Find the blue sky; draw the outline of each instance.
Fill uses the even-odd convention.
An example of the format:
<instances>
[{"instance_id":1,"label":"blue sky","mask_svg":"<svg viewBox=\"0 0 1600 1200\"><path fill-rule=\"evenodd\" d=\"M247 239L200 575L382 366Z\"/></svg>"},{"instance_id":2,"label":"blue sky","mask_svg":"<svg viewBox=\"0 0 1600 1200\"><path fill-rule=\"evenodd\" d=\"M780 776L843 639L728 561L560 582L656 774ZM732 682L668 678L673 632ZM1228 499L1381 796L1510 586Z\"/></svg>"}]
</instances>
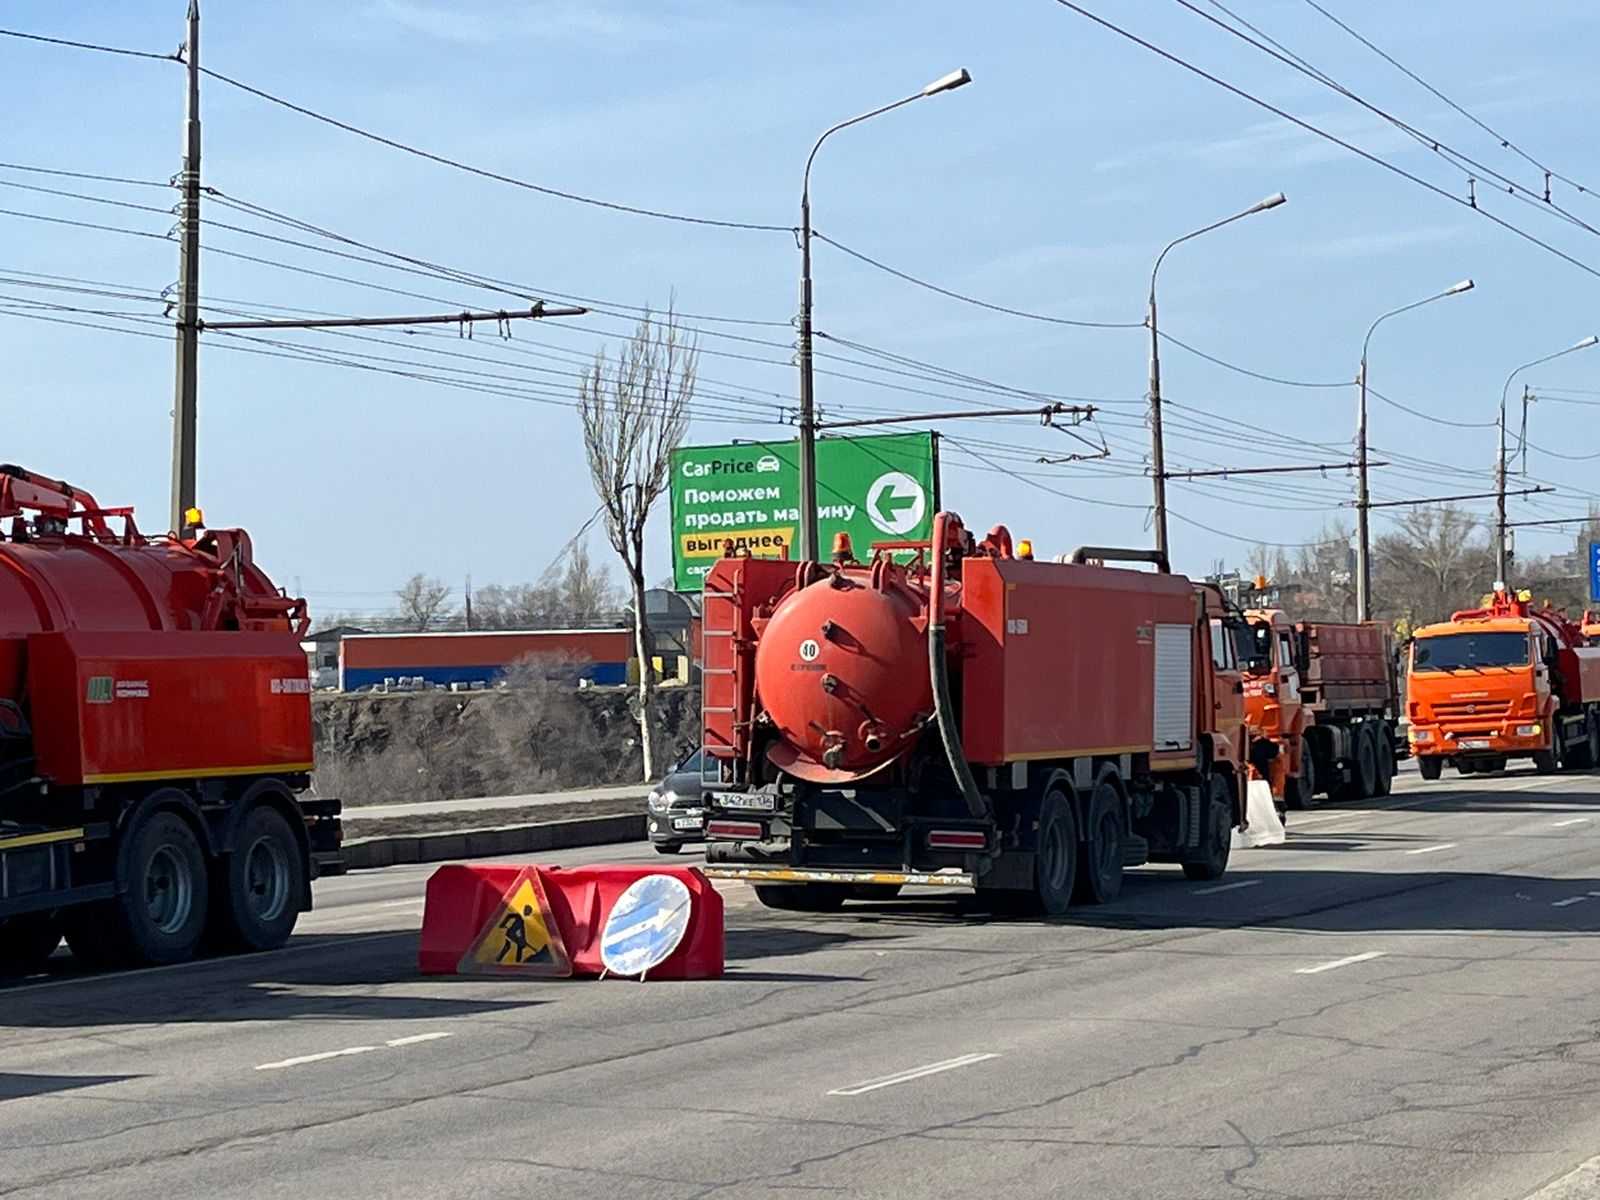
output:
<instances>
[{"instance_id":1,"label":"blue sky","mask_svg":"<svg viewBox=\"0 0 1600 1200\"><path fill-rule=\"evenodd\" d=\"M1087 321L1140 322L1152 259L1168 240L1282 190L1290 203L1178 248L1161 271L1162 329L1196 348L1270 376L1327 383L1354 379L1362 334L1377 314L1473 276L1478 289L1388 322L1373 341L1372 386L1410 408L1466 424L1491 421L1509 370L1600 330L1595 276L1102 30L1050 0L884 0L868 5L744 0L449 5L440 0L206 1L203 62L244 82L402 141L547 186L645 207L780 226L795 223L803 158L820 130L965 65L976 82L831 138L813 173L816 228L914 276L1009 307ZM212 522L248 526L266 566L325 612L374 610L415 569L480 584L534 579L595 508L571 403L582 358L627 332L624 317L518 325L513 342L385 333L375 345L313 333L274 335L310 351L394 356L508 376L513 398L299 360L202 347L200 495ZM205 182L230 196L387 248L548 293L596 298L614 313L643 304L773 325L696 321L703 330L701 442L784 434L774 416L796 393L791 348L799 257L790 234L705 228L610 212L476 178L377 146L208 80L203 96ZM101 281L153 297L176 276L170 217L10 187L50 187L166 209L168 191L0 171L0 208L146 231L146 239L0 215L0 398L10 419L3 458L66 477L165 524L173 347L162 327L18 306L16 299L160 315L158 303L20 286L45 276ZM1146 334L1027 321L934 296L819 245L816 326L834 337L1029 391L1095 399L1112 457L1097 463L1039 467L1067 441L1026 421L946 425L945 500L976 526L1004 522L1051 554L1087 543L1147 544ZM1600 188L1590 126L1600 10L1575 0L1522 5L1328 0L1333 12L1547 166ZM178 170L183 72L178 66L0 39L4 162L159 181ZM1169 346L1163 357L1172 468L1343 461L1354 433L1354 388L1290 388L1238 375ZM1097 1L1089 6L1236 85L1464 197L1466 173L1332 91L1265 58L1169 0ZM397 272L213 228L208 245L420 294L409 298L211 253L201 283L208 310L282 308L371 315L514 305L515 296ZM1298 544L1342 516L1351 485L1330 475L1171 486L1175 560L1194 574L1243 559L1252 543ZM1228 7L1373 102L1533 189L1542 174L1297 0L1239 0ZM1493 430L1445 426L1374 400L1375 499L1476 492L1489 484ZM1518 502L1522 520L1583 513L1595 488L1582 455L1595 449L1581 389L1600 388L1599 348L1526 374L1551 400L1534 407L1529 472L1562 492ZM7 2L0 26L163 52L181 41L185 2ZM993 396L872 369L873 355L822 344L859 362L820 361L819 403L835 416L995 403ZM1600 240L1479 180L1480 204L1600 270ZM212 204L206 218L314 243L319 240ZM1600 227L1600 199L1556 183L1555 202ZM1563 549L1565 532L1527 531L1524 554ZM39 321L21 313L115 324L155 338ZM651 575L666 575L664 527Z\"/></svg>"}]
</instances>

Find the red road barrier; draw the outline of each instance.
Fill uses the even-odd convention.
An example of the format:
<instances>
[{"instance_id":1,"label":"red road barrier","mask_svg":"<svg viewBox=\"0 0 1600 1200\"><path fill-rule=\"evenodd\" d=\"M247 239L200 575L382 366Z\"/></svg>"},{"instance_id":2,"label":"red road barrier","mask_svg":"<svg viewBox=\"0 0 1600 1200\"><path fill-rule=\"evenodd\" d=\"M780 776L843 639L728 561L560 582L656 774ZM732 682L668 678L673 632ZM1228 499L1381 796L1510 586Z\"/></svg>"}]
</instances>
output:
<instances>
[{"instance_id":1,"label":"red road barrier","mask_svg":"<svg viewBox=\"0 0 1600 1200\"><path fill-rule=\"evenodd\" d=\"M506 865L449 864L438 869L428 881L418 962L422 974L503 974L533 976L600 975L600 934L617 898L634 880L659 873L679 878L688 888L692 898L689 925L673 955L647 973L651 979L697 979L721 977L724 967L724 916L722 899L701 871L691 867L599 866L571 868Z\"/></svg>"}]
</instances>

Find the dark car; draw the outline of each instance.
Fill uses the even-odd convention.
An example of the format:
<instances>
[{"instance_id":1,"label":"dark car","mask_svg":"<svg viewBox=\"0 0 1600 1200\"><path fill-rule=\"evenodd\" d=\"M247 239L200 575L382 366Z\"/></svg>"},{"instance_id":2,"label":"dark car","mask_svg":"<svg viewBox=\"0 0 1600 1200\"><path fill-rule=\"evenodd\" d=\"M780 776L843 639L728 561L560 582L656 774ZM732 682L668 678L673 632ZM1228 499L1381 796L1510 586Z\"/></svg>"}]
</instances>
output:
<instances>
[{"instance_id":1,"label":"dark car","mask_svg":"<svg viewBox=\"0 0 1600 1200\"><path fill-rule=\"evenodd\" d=\"M669 770L658 785L649 793L647 827L650 840L658 851L664 854L677 854L686 843L704 841L703 827L706 814L703 797L702 768L702 751L697 750L690 757Z\"/></svg>"}]
</instances>

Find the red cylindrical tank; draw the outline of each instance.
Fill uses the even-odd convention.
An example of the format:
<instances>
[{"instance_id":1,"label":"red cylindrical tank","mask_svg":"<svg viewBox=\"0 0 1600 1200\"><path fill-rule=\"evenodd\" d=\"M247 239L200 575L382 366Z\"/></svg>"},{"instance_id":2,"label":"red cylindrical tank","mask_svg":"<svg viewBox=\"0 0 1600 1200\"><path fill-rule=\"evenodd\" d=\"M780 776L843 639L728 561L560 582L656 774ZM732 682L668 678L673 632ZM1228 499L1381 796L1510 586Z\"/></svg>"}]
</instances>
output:
<instances>
[{"instance_id":1,"label":"red cylindrical tank","mask_svg":"<svg viewBox=\"0 0 1600 1200\"><path fill-rule=\"evenodd\" d=\"M840 784L859 780L884 768L909 751L934 710L928 666L925 592L898 566L880 562L872 566L848 567L784 597L761 634L755 654L756 686L762 705L781 736L768 755L778 768L812 782Z\"/></svg>"},{"instance_id":2,"label":"red cylindrical tank","mask_svg":"<svg viewBox=\"0 0 1600 1200\"><path fill-rule=\"evenodd\" d=\"M286 601L249 557L248 540L234 530L218 534L237 554L225 568L208 542L196 544L163 539L129 544L102 541L78 535L55 535L23 541L0 539L0 698L19 698L24 686L26 637L31 633L72 630L123 631L224 629L240 627L242 611L249 610L249 628L292 628ZM262 619L261 605L278 609L279 620Z\"/></svg>"}]
</instances>

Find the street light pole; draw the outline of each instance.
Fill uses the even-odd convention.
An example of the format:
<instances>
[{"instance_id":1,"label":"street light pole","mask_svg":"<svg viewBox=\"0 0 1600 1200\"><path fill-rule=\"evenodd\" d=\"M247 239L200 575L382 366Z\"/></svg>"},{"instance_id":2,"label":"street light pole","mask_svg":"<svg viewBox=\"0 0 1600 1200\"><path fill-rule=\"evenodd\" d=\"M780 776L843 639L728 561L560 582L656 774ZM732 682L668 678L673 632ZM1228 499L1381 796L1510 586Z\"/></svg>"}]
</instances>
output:
<instances>
[{"instance_id":1,"label":"street light pole","mask_svg":"<svg viewBox=\"0 0 1600 1200\"><path fill-rule=\"evenodd\" d=\"M800 499L798 557L802 562L819 560L815 443L817 426L814 395L813 344L813 290L811 268L811 248L812 232L809 184L810 170L823 142L834 133L918 100L960 87L972 81L967 69L959 69L932 82L918 92L832 126L817 139L806 162L803 180L799 237L802 272L798 329L798 354L800 374L798 422L799 428L798 474Z\"/></svg>"},{"instance_id":2,"label":"street light pole","mask_svg":"<svg viewBox=\"0 0 1600 1200\"><path fill-rule=\"evenodd\" d=\"M1507 453L1507 409L1509 389L1516 376L1523 371L1557 358L1595 345L1600 339L1592 335L1568 347L1519 366L1508 375L1501 395L1498 424L1498 451L1496 463L1496 580L1502 584L1509 584L1509 557L1507 543L1506 479L1508 470ZM1527 408L1524 400L1524 414Z\"/></svg>"},{"instance_id":3,"label":"street light pole","mask_svg":"<svg viewBox=\"0 0 1600 1200\"><path fill-rule=\"evenodd\" d=\"M1149 392L1152 451L1151 467L1153 479L1153 525L1157 550L1163 557L1169 554L1166 490L1167 474L1165 467L1159 348L1158 313L1156 285L1159 269L1167 254L1176 246L1246 217L1286 203L1286 197L1280 191L1245 210L1182 236L1169 243L1158 256L1152 269L1148 305L1147 325L1150 332Z\"/></svg>"},{"instance_id":4,"label":"street light pole","mask_svg":"<svg viewBox=\"0 0 1600 1200\"><path fill-rule=\"evenodd\" d=\"M1357 499L1357 563L1356 582L1357 622L1368 622L1371 618L1370 516L1371 505L1368 482L1368 356L1371 339L1379 325L1389 318L1444 298L1471 290L1476 285L1468 278L1437 294L1384 313L1373 322L1364 338L1358 376L1357 467L1358 476Z\"/></svg>"}]
</instances>

